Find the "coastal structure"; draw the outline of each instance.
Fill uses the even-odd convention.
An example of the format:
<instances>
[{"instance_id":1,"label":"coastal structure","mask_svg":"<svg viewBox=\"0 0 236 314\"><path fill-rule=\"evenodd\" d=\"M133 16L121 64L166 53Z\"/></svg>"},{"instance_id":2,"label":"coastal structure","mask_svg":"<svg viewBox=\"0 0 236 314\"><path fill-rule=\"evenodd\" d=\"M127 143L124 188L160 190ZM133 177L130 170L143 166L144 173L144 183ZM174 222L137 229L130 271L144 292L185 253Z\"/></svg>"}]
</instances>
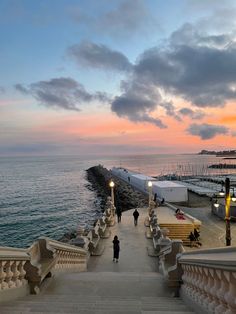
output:
<instances>
[{"instance_id":1,"label":"coastal structure","mask_svg":"<svg viewBox=\"0 0 236 314\"><path fill-rule=\"evenodd\" d=\"M0 252L1 280L0 301L12 300L0 303L0 310L1 314L10 313L52 312L71 313L156 313L235 313L236 253L236 248L223 248L185 252L181 240L172 240L162 231L158 224L158 220L152 219L152 215L160 216L157 210L138 209L141 215L138 227L133 227L132 210L124 213L121 224L114 225L114 218L111 207L107 209L102 221L107 221L111 235L117 234L121 240L121 258L118 264L112 262L111 241L113 237L102 239L99 235L100 222L97 223L90 235L86 236L89 242L94 244L80 248L45 238L38 241L28 250L1 248ZM145 230L152 228L152 239L145 239ZM96 252L99 244L103 244L105 248L102 255ZM148 219L153 222L146 228L144 222ZM29 292L38 294L29 296ZM158 268L155 260L158 260Z\"/></svg>"},{"instance_id":2,"label":"coastal structure","mask_svg":"<svg viewBox=\"0 0 236 314\"><path fill-rule=\"evenodd\" d=\"M176 219L183 231L184 227L183 221L192 220L193 227L200 227L200 222L184 213L185 220L177 220L175 212L177 207L167 204L156 207L154 202L150 200L148 208L138 208L140 215L138 225L134 227L132 209L123 213L121 223L116 223L114 213L114 201L109 196L103 216L99 219L91 230L86 234L79 230L74 242L77 246L59 242L46 238L42 238L37 241L28 249L0 248L0 314L29 313L105 313L149 314L174 313L178 314L197 313L205 314L212 313L223 313L232 314L236 312L236 247L231 247L200 250L194 246L189 248L189 244L173 233L174 225L164 226L163 222L167 211L170 218ZM112 263L112 239L116 234L120 240L121 250L119 263Z\"/></svg>"},{"instance_id":3,"label":"coastal structure","mask_svg":"<svg viewBox=\"0 0 236 314\"><path fill-rule=\"evenodd\" d=\"M186 202L188 197L187 191L187 187L178 182L164 181L160 181L153 177L142 174L136 173L124 168L117 168L113 167L111 171L112 174L128 183L130 185L144 193L149 194L148 182L152 181L152 194L157 196L160 200L164 198L168 202Z\"/></svg>"}]
</instances>

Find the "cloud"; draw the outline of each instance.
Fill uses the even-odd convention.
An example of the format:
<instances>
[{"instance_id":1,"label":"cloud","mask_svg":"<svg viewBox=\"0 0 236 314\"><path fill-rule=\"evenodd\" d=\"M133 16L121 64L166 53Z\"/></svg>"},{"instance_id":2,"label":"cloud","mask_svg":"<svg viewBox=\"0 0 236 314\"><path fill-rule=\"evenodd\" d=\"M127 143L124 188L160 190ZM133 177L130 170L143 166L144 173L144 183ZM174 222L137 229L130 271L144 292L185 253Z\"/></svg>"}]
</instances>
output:
<instances>
[{"instance_id":1,"label":"cloud","mask_svg":"<svg viewBox=\"0 0 236 314\"><path fill-rule=\"evenodd\" d=\"M150 11L147 4L144 0L126 0L120 1L107 1L108 3L102 7L100 4L96 8L96 3L92 2L91 5L95 12L97 8L96 16L90 12L85 12L80 6L70 7L71 14L75 21L89 29L89 33L99 33L100 37L101 34L110 36L117 41L117 40L125 38L131 40L136 36L144 35L148 36L153 28L156 32L160 28L159 24Z\"/></svg>"},{"instance_id":2,"label":"cloud","mask_svg":"<svg viewBox=\"0 0 236 314\"><path fill-rule=\"evenodd\" d=\"M205 140L213 138L218 135L224 135L229 133L229 129L223 126L216 125L202 124L191 124L187 129L186 131L190 134L193 135L198 136L203 140Z\"/></svg>"},{"instance_id":3,"label":"cloud","mask_svg":"<svg viewBox=\"0 0 236 314\"><path fill-rule=\"evenodd\" d=\"M122 82L121 86L123 91L121 95L116 97L113 101L111 107L112 111L115 112L118 116L127 118L132 121L137 122L146 122L151 123L161 128L166 128L166 125L158 118L152 117L151 114L156 108L158 104L162 99L158 91L151 85L146 85L139 82L133 82L130 84L126 82Z\"/></svg>"},{"instance_id":4,"label":"cloud","mask_svg":"<svg viewBox=\"0 0 236 314\"><path fill-rule=\"evenodd\" d=\"M193 109L187 108L181 108L179 111L180 114L184 116L188 116L193 119L195 120L195 119L197 120L202 119L205 115L205 113L199 110L195 111L191 110Z\"/></svg>"},{"instance_id":5,"label":"cloud","mask_svg":"<svg viewBox=\"0 0 236 314\"><path fill-rule=\"evenodd\" d=\"M16 90L22 93L23 94L29 94L30 92L28 89L21 84L15 84L14 86Z\"/></svg>"},{"instance_id":6,"label":"cloud","mask_svg":"<svg viewBox=\"0 0 236 314\"><path fill-rule=\"evenodd\" d=\"M121 53L117 51L112 50L106 46L101 44L96 44L88 41L75 45L68 48L68 53L79 65L86 66L93 68L98 68L108 70L115 70L123 72L124 71L129 71L132 67L132 66L126 56Z\"/></svg>"},{"instance_id":7,"label":"cloud","mask_svg":"<svg viewBox=\"0 0 236 314\"><path fill-rule=\"evenodd\" d=\"M103 102L109 100L108 96L104 93L98 92L92 94L86 91L83 85L71 78L66 78L62 77L60 78L54 78L48 81L41 81L31 84L27 87L25 87L20 84L16 84L15 86L17 90L25 94L29 94L33 96L40 104L47 107L62 108L68 110L80 111L79 106L84 103L87 103L95 100Z\"/></svg>"},{"instance_id":8,"label":"cloud","mask_svg":"<svg viewBox=\"0 0 236 314\"><path fill-rule=\"evenodd\" d=\"M232 47L218 48L199 45L174 45L164 49L153 48L143 53L139 61L135 66L136 77L145 77L145 80L151 84L155 84L158 87L173 95L177 95L190 102L194 105L200 107L219 107L225 104L226 100L236 99L236 48Z\"/></svg>"},{"instance_id":9,"label":"cloud","mask_svg":"<svg viewBox=\"0 0 236 314\"><path fill-rule=\"evenodd\" d=\"M5 92L5 88L1 86L0 87L0 94L4 94Z\"/></svg>"},{"instance_id":10,"label":"cloud","mask_svg":"<svg viewBox=\"0 0 236 314\"><path fill-rule=\"evenodd\" d=\"M100 20L98 21L98 25L103 29L112 34L128 37L130 34L139 33L139 35L141 30L148 29L155 23L154 18L153 18L144 1L140 0L126 0L119 3L117 7L101 16Z\"/></svg>"}]
</instances>

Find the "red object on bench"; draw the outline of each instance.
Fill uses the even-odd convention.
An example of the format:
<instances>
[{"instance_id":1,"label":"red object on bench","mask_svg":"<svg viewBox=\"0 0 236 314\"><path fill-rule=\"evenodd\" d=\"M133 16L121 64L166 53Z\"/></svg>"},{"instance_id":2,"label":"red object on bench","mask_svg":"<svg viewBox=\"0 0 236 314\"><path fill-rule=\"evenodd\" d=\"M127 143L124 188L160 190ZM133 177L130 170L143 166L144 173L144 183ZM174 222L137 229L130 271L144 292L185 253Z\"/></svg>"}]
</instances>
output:
<instances>
[{"instance_id":1,"label":"red object on bench","mask_svg":"<svg viewBox=\"0 0 236 314\"><path fill-rule=\"evenodd\" d=\"M179 214L176 214L176 218L179 220L185 220L187 219L183 216L185 215L181 213L177 213Z\"/></svg>"}]
</instances>

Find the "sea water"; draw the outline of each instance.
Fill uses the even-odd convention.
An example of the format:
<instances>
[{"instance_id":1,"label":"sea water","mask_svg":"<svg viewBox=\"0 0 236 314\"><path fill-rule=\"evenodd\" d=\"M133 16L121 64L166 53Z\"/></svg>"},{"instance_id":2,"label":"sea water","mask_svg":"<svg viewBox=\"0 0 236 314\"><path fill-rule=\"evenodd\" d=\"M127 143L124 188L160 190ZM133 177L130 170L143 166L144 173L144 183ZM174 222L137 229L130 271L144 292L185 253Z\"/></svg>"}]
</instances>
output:
<instances>
[{"instance_id":1,"label":"sea water","mask_svg":"<svg viewBox=\"0 0 236 314\"><path fill-rule=\"evenodd\" d=\"M0 246L28 247L33 241L41 236L47 236L57 240L65 233L77 229L79 225L85 228L91 226L100 213L99 201L87 180L86 171L89 167L101 164L110 169L114 166L119 167L123 167L149 175L162 175L176 172L183 173L191 171L205 171L206 165L222 161L214 156L190 155L147 155L143 156L126 156L100 157L57 156L43 157L0 157Z\"/></svg>"}]
</instances>

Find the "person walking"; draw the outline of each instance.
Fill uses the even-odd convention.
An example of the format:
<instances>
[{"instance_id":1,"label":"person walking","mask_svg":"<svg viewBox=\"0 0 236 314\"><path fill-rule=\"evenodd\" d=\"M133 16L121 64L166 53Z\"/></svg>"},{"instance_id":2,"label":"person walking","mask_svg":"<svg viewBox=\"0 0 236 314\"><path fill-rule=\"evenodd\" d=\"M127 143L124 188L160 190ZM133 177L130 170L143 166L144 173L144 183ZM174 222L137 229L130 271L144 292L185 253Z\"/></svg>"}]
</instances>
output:
<instances>
[{"instance_id":1,"label":"person walking","mask_svg":"<svg viewBox=\"0 0 236 314\"><path fill-rule=\"evenodd\" d=\"M116 210L117 218L118 223L122 221L121 220L122 212L120 208L119 208Z\"/></svg>"},{"instance_id":2,"label":"person walking","mask_svg":"<svg viewBox=\"0 0 236 314\"><path fill-rule=\"evenodd\" d=\"M119 258L120 244L120 240L119 242L118 237L119 236L115 235L113 241L113 262L116 262L117 263Z\"/></svg>"},{"instance_id":3,"label":"person walking","mask_svg":"<svg viewBox=\"0 0 236 314\"><path fill-rule=\"evenodd\" d=\"M134 225L137 226L138 221L139 213L137 209L135 209L135 211L133 213L134 221Z\"/></svg>"},{"instance_id":4,"label":"person walking","mask_svg":"<svg viewBox=\"0 0 236 314\"><path fill-rule=\"evenodd\" d=\"M122 211L121 207L119 194L117 190L115 193L115 205L116 209L117 221L118 223L121 222Z\"/></svg>"}]
</instances>

